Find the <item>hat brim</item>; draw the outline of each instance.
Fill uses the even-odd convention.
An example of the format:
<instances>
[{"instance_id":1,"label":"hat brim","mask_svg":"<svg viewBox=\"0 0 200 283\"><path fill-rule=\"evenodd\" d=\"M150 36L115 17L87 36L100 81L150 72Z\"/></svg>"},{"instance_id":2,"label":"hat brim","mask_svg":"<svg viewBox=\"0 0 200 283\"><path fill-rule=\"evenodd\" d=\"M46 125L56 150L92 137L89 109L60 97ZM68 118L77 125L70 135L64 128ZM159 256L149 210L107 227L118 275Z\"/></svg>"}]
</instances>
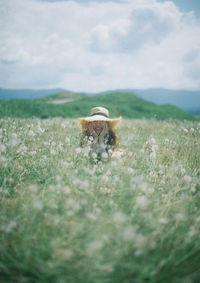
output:
<instances>
[{"instance_id":1,"label":"hat brim","mask_svg":"<svg viewBox=\"0 0 200 283\"><path fill-rule=\"evenodd\" d=\"M93 115L95 116L91 116L84 118L79 118L79 124L82 130L83 130L87 129L88 125L89 122L100 121L109 122L111 128L113 129L117 128L117 127L121 121L122 118L121 117L113 119L108 118L101 115Z\"/></svg>"}]
</instances>

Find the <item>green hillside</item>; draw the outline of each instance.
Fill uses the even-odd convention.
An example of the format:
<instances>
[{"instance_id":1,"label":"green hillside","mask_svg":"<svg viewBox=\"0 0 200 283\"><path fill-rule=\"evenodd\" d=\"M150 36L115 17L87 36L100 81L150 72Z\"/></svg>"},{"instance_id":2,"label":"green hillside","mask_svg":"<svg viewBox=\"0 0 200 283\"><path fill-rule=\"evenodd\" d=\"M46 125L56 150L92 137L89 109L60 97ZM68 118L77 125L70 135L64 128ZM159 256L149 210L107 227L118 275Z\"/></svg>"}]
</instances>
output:
<instances>
[{"instance_id":1,"label":"green hillside","mask_svg":"<svg viewBox=\"0 0 200 283\"><path fill-rule=\"evenodd\" d=\"M163 120L165 119L192 120L196 120L193 116L174 106L170 105L158 105L144 100L132 94L126 93L112 93L103 95L99 95L91 97L79 94L70 93L64 94L56 95L36 100L20 100L0 101L0 118L7 117L26 118L37 117L41 118L60 117L69 117L76 118L82 116L87 116L89 113L91 108L95 106L102 106L108 108L110 111L110 116L113 117L121 116L125 118L155 118ZM70 102L59 104L54 104L52 100L69 99Z\"/></svg>"}]
</instances>

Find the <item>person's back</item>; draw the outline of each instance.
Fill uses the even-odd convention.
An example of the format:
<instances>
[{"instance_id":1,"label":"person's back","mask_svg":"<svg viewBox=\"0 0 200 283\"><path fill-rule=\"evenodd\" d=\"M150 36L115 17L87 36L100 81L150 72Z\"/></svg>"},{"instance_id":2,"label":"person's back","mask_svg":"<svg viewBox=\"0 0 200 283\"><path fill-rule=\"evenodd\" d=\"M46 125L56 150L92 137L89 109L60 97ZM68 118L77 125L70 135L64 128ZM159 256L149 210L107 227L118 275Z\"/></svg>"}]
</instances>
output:
<instances>
[{"instance_id":1,"label":"person's back","mask_svg":"<svg viewBox=\"0 0 200 283\"><path fill-rule=\"evenodd\" d=\"M117 135L115 132L116 127L117 127L121 120L121 117L116 119L109 119L109 113L107 109L102 107L96 107L91 109L91 116L84 118L80 118L79 121L82 131L81 142L81 146L89 146L89 154L90 158L99 160L109 158L112 154L117 144Z\"/></svg>"}]
</instances>

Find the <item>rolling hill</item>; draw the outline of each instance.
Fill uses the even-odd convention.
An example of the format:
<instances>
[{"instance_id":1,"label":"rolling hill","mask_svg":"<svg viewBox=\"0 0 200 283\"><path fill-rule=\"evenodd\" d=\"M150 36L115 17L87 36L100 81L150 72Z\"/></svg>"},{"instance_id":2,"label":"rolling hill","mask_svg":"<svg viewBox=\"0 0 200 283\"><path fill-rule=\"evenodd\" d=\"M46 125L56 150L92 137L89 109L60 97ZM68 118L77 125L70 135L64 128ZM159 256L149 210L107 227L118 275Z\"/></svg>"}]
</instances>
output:
<instances>
[{"instance_id":1,"label":"rolling hill","mask_svg":"<svg viewBox=\"0 0 200 283\"><path fill-rule=\"evenodd\" d=\"M118 92L123 93L128 93L135 94L144 99L155 103L159 105L168 104L172 104L193 115L200 115L200 91L184 90L174 90L158 88L153 88L151 89L126 89L107 91L100 93L84 93L85 95L90 96L94 96L98 95L114 93ZM0 99L6 100L15 99L37 99L46 97L49 99L50 95L62 93L70 93L75 94L75 92L70 91L62 89L44 89L40 90L22 89L23 90L15 89L6 89L0 88Z\"/></svg>"},{"instance_id":2,"label":"rolling hill","mask_svg":"<svg viewBox=\"0 0 200 283\"><path fill-rule=\"evenodd\" d=\"M162 120L168 119L189 120L196 120L193 116L187 113L175 106L169 105L157 105L151 102L146 101L141 98L129 93L121 93L117 93L103 94L95 96L86 96L78 94L70 93L55 95L53 96L35 100L17 100L1 101L0 108L0 117L11 117L26 118L37 117L41 118L60 117L67 117L76 118L88 115L92 107L100 105L109 109L111 117L121 116L125 118L154 118ZM71 102L58 104L52 103L53 100L62 99L70 99Z\"/></svg>"}]
</instances>

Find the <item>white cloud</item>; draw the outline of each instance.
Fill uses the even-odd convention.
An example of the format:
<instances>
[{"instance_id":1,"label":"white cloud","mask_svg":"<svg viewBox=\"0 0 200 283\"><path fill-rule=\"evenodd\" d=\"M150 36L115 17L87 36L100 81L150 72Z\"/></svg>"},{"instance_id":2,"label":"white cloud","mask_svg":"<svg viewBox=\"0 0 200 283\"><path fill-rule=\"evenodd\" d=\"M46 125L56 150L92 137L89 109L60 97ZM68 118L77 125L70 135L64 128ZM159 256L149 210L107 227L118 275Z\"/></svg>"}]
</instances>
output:
<instances>
[{"instance_id":1,"label":"white cloud","mask_svg":"<svg viewBox=\"0 0 200 283\"><path fill-rule=\"evenodd\" d=\"M0 45L0 65L1 71L0 86L10 88L43 88L60 87L80 91L100 91L108 89L125 88L143 88L154 87L200 89L199 77L200 73L200 23L192 13L181 13L173 2L168 2L159 3L155 0L109 1L100 3L93 1L83 5L78 2L72 1L49 2L36 0L9 0L5 1L0 0L0 19L2 27L0 33L1 40Z\"/></svg>"}]
</instances>

